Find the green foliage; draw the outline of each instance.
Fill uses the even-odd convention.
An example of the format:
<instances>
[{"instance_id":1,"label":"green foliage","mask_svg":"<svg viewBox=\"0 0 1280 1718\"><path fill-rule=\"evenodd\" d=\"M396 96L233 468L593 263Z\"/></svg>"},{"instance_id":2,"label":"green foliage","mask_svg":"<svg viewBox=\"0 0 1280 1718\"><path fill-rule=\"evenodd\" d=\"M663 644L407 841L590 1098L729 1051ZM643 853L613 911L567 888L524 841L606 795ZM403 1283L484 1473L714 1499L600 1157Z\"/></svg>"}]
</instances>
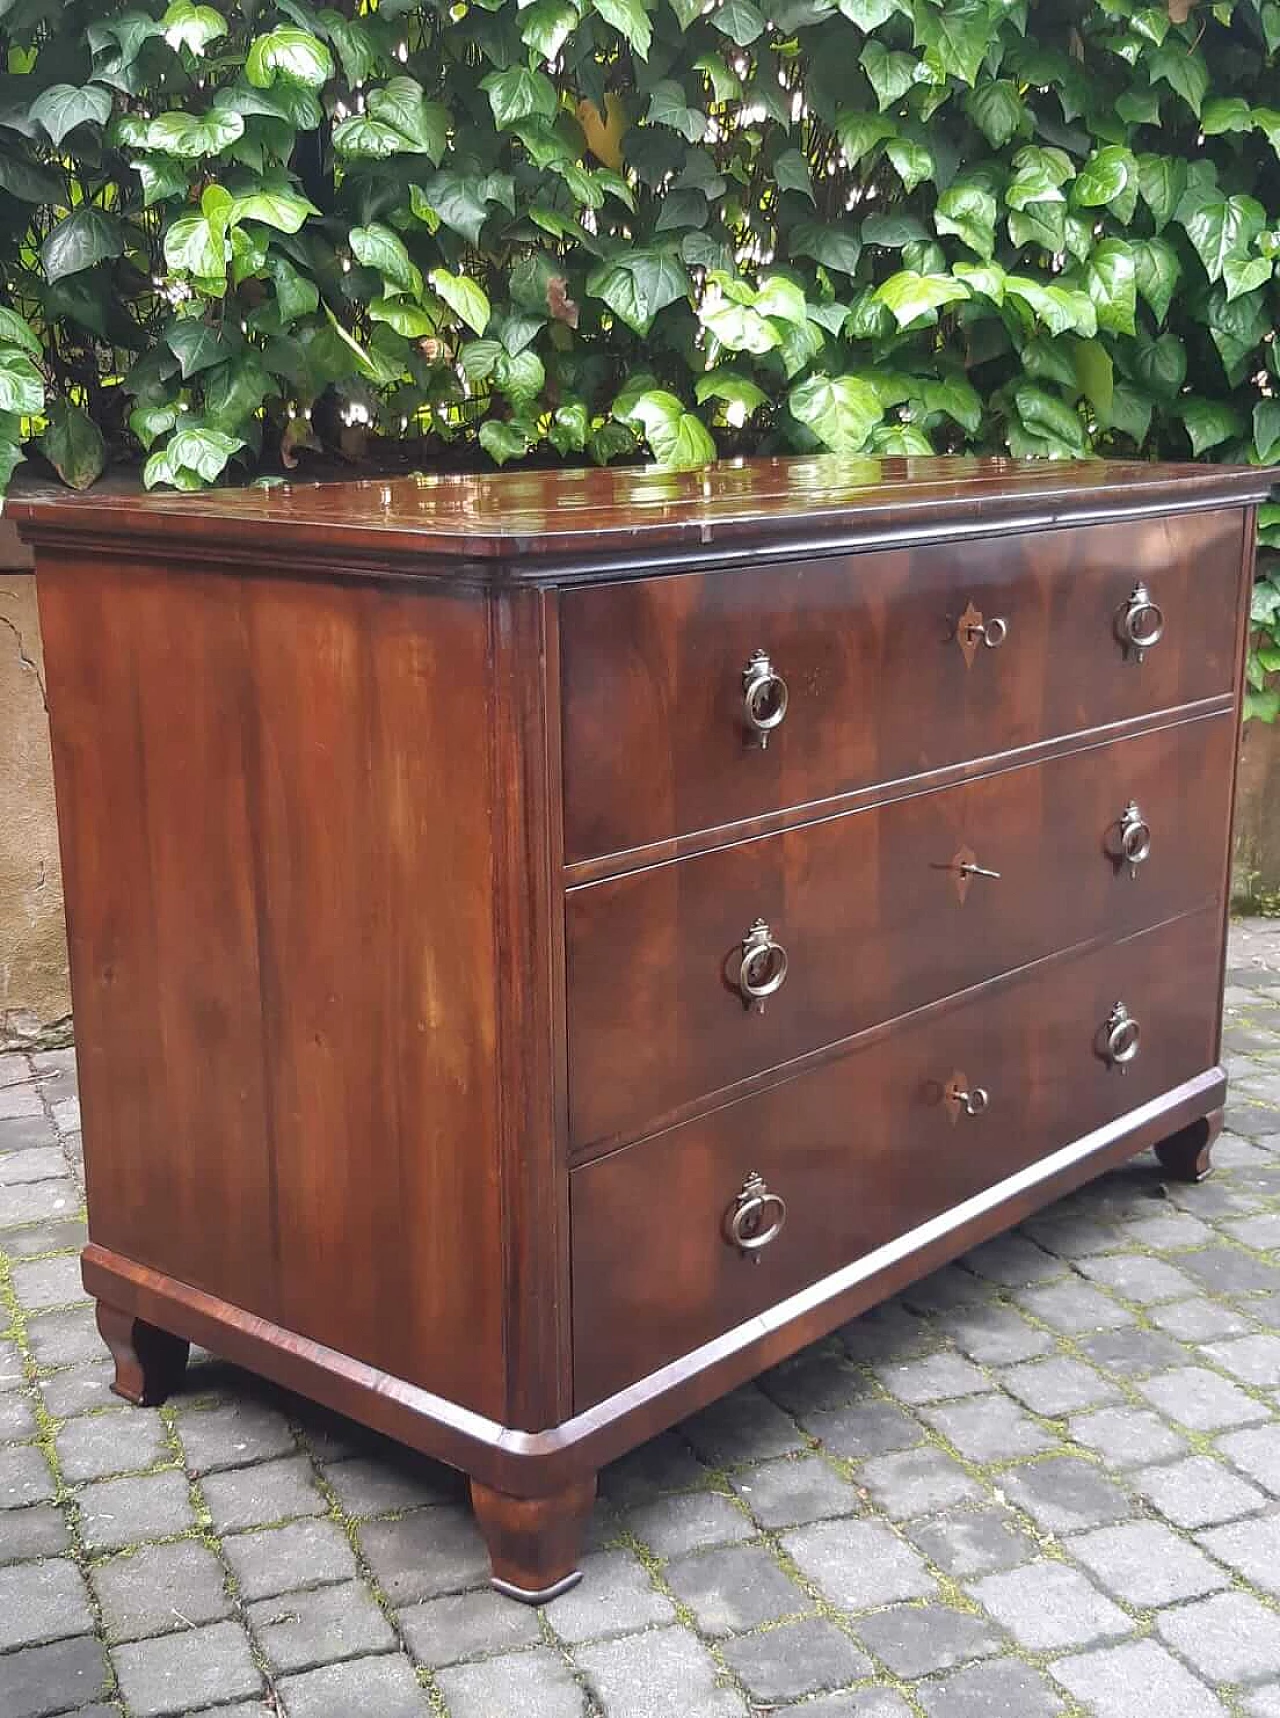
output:
<instances>
[{"instance_id":1,"label":"green foliage","mask_svg":"<svg viewBox=\"0 0 1280 1718\"><path fill-rule=\"evenodd\" d=\"M74 486L91 484L109 458L145 461L145 482L182 488L294 466L313 448L384 461L398 441L419 464L652 458L673 466L746 451L1099 453L1269 462L1280 457L1275 266L1280 253L1280 6L1248 0L1150 6L1124 0L472 0L268 0L255 8L164 0L0 0L7 70L0 79L0 478L34 447ZM1264 551L1280 544L1280 514L1265 520L1252 689L1264 714L1280 657L1280 593Z\"/></svg>"}]
</instances>

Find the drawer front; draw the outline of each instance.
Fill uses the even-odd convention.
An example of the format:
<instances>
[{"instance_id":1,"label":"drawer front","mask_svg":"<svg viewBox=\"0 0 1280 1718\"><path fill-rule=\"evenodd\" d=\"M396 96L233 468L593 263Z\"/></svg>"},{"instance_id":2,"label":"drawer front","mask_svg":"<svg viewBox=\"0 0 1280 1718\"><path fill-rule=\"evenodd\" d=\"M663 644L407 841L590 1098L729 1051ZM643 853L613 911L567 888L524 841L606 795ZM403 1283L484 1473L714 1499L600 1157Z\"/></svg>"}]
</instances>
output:
<instances>
[{"instance_id":1,"label":"drawer front","mask_svg":"<svg viewBox=\"0 0 1280 1718\"><path fill-rule=\"evenodd\" d=\"M565 848L568 862L617 852L1228 692L1233 683L1243 515L1235 511L1031 533L1020 536L697 575L679 575L566 591L561 602ZM761 650L788 693L784 719L763 737L747 721L744 670ZM1163 636L1140 660L1117 636L1130 597L1140 581L1163 613ZM752 705L761 721L776 713L776 685L763 682Z\"/></svg>"},{"instance_id":2,"label":"drawer front","mask_svg":"<svg viewBox=\"0 0 1280 1718\"><path fill-rule=\"evenodd\" d=\"M1221 916L1208 910L1076 960L1050 964L997 994L904 1026L835 1063L573 1171L571 1176L575 1410L586 1407L1032 1163L1214 1065L1217 1045ZM753 1173L786 1202L786 1220L776 1238L748 1257L728 1237L738 1200ZM1121 1000L1141 1029L1138 1053L1123 1069L1102 1056L1108 1020ZM956 1091L988 1096L985 1113L966 1114ZM777 1206L747 1212L747 1222L772 1223Z\"/></svg>"},{"instance_id":3,"label":"drawer front","mask_svg":"<svg viewBox=\"0 0 1280 1718\"><path fill-rule=\"evenodd\" d=\"M566 904L571 1147L578 1156L598 1141L625 1138L674 1119L682 1105L1053 952L1099 936L1117 937L1199 906L1220 891L1224 874L1235 724L1225 713L981 778L571 890ZM761 919L788 961L784 983L762 1003L748 1005L740 989L745 940ZM1120 859L1123 821L1131 801L1149 831L1149 854L1134 868ZM746 975L775 976L781 956L764 953ZM997 878L960 870L965 863L1000 873ZM1137 828L1127 839L1136 853L1146 838Z\"/></svg>"}]
</instances>

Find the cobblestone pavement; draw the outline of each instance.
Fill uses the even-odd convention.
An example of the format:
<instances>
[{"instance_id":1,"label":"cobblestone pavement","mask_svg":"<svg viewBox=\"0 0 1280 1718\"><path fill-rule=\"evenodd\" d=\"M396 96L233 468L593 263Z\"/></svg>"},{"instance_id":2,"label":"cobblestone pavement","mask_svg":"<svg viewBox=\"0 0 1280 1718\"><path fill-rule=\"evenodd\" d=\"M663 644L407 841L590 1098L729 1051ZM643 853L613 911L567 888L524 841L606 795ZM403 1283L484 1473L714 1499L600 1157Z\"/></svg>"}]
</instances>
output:
<instances>
[{"instance_id":1,"label":"cobblestone pavement","mask_svg":"<svg viewBox=\"0 0 1280 1718\"><path fill-rule=\"evenodd\" d=\"M500 1600L485 1587L483 1557L454 1476L207 1358L192 1368L186 1393L160 1412L129 1409L107 1393L108 1370L79 1283L78 1115L72 1053L0 1057L0 1716L64 1713L313 1718L724 1718L785 1708L807 1718L1036 1718L1055 1713L1117 1718L1280 1717L1280 927L1252 920L1233 931L1227 1045L1235 1084L1214 1178L1201 1188L1166 1186L1148 1156L1084 1189L605 1471L584 1584L539 1613Z\"/></svg>"}]
</instances>

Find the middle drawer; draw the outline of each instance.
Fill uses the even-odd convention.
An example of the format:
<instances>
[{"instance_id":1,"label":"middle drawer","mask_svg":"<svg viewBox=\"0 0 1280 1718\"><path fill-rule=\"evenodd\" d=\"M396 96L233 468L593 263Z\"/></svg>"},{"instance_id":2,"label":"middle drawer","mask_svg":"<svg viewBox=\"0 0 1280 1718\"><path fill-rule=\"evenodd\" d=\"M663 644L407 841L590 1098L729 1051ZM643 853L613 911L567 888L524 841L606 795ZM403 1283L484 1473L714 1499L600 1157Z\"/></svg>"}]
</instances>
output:
<instances>
[{"instance_id":1,"label":"middle drawer","mask_svg":"<svg viewBox=\"0 0 1280 1718\"><path fill-rule=\"evenodd\" d=\"M1223 885L1234 728L1232 716L1220 714L1099 746L569 890L566 909L567 1009L571 1153L581 1159L593 1145L633 1137L671 1121L697 1099L1061 949L1101 935L1121 936L1215 898ZM777 984L761 1001L746 993Z\"/></svg>"}]
</instances>

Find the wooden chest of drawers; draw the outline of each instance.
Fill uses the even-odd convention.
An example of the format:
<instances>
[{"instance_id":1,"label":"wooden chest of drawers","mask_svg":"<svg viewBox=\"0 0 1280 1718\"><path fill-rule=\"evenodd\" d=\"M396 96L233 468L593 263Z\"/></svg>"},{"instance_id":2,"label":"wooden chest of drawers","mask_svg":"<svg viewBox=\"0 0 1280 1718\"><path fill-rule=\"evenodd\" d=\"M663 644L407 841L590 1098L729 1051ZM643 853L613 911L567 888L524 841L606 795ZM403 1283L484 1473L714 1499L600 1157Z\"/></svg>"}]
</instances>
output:
<instances>
[{"instance_id":1,"label":"wooden chest of drawers","mask_svg":"<svg viewBox=\"0 0 1280 1718\"><path fill-rule=\"evenodd\" d=\"M826 459L719 466L684 475L629 471L425 479L138 500L30 501L13 509L36 548L70 931L91 1232L83 1268L125 1397L154 1402L175 1386L193 1340L466 1470L501 1589L538 1599L572 1582L599 1465L1109 1164L1154 1145L1168 1174L1203 1174L1224 1098L1218 1059L1228 841L1259 471L1126 465Z\"/></svg>"}]
</instances>

